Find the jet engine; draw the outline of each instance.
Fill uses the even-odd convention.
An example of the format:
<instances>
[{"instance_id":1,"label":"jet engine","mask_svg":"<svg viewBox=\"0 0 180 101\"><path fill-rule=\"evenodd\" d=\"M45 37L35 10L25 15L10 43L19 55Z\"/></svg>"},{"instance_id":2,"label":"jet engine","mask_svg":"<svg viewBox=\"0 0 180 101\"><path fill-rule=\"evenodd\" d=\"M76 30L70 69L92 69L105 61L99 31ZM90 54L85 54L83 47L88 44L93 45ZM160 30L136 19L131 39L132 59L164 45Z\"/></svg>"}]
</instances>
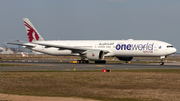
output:
<instances>
[{"instance_id":1,"label":"jet engine","mask_svg":"<svg viewBox=\"0 0 180 101\"><path fill-rule=\"evenodd\" d=\"M88 51L87 54L87 58L90 60L96 61L99 60L103 60L104 58L104 52L100 50L90 50L92 51Z\"/></svg>"},{"instance_id":2,"label":"jet engine","mask_svg":"<svg viewBox=\"0 0 180 101\"><path fill-rule=\"evenodd\" d=\"M120 60L125 61L129 61L133 60L133 57L116 57Z\"/></svg>"}]
</instances>

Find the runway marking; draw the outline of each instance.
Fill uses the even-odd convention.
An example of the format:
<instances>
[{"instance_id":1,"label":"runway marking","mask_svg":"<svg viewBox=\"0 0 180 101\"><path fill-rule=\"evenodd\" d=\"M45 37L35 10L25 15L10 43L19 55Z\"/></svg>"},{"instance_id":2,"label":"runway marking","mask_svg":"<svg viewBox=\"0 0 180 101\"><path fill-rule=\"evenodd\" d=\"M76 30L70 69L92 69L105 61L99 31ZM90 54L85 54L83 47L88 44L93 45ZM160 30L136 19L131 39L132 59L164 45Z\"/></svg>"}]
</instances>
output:
<instances>
[{"instance_id":1,"label":"runway marking","mask_svg":"<svg viewBox=\"0 0 180 101\"><path fill-rule=\"evenodd\" d=\"M30 67L32 68L26 67L22 68L24 67L3 67L2 70L4 69L8 69L19 70L43 70L41 71L46 70L46 71L49 70L54 70L52 69L44 69L34 68Z\"/></svg>"},{"instance_id":2,"label":"runway marking","mask_svg":"<svg viewBox=\"0 0 180 101\"><path fill-rule=\"evenodd\" d=\"M105 65L94 65L100 67L105 67ZM111 67L115 65L113 65L106 65L106 67Z\"/></svg>"},{"instance_id":3,"label":"runway marking","mask_svg":"<svg viewBox=\"0 0 180 101\"><path fill-rule=\"evenodd\" d=\"M94 65L100 67L104 67L104 65Z\"/></svg>"}]
</instances>

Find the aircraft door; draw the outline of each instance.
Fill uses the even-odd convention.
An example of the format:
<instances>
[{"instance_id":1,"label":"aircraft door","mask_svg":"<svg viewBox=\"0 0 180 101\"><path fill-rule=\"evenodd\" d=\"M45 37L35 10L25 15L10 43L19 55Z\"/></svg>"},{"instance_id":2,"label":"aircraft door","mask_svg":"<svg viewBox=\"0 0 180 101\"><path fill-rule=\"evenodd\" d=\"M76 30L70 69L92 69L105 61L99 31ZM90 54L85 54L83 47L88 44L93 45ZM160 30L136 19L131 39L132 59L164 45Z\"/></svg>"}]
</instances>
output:
<instances>
[{"instance_id":1,"label":"aircraft door","mask_svg":"<svg viewBox=\"0 0 180 101\"><path fill-rule=\"evenodd\" d=\"M154 51L158 51L158 44L155 44L154 49Z\"/></svg>"}]
</instances>

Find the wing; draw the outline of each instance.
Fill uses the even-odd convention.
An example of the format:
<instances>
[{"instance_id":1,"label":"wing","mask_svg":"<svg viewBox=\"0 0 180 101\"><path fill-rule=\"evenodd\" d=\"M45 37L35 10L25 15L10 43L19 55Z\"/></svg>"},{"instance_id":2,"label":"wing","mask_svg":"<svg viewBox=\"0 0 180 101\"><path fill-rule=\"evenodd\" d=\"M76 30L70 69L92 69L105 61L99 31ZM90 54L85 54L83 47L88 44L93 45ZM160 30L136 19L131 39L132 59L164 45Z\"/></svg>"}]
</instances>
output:
<instances>
[{"instance_id":1,"label":"wing","mask_svg":"<svg viewBox=\"0 0 180 101\"><path fill-rule=\"evenodd\" d=\"M17 40L12 40L10 41L17 42L23 42L26 43L24 42L29 43L27 41Z\"/></svg>"},{"instance_id":2,"label":"wing","mask_svg":"<svg viewBox=\"0 0 180 101\"><path fill-rule=\"evenodd\" d=\"M99 50L101 49L95 49L83 48L79 48L71 46L58 45L43 43L35 43L39 45L45 46L45 48L53 47L58 48L60 49L58 50L72 50L73 53L78 53L82 54L87 52L89 50ZM110 52L106 50L102 50L105 54L109 53Z\"/></svg>"},{"instance_id":3,"label":"wing","mask_svg":"<svg viewBox=\"0 0 180 101\"><path fill-rule=\"evenodd\" d=\"M8 42L5 44L9 44L16 45L25 46L27 48L31 49L35 47L36 47L36 45L46 46L44 47L47 48L51 48L49 47L59 48L59 50L70 50L74 53L85 54L87 51L92 50L101 50L99 49L95 49L83 48L79 48L71 46L59 45L50 44L44 43L34 43L36 42L32 43L34 42L28 43L16 43ZM108 50L102 50L105 54L110 53Z\"/></svg>"}]
</instances>

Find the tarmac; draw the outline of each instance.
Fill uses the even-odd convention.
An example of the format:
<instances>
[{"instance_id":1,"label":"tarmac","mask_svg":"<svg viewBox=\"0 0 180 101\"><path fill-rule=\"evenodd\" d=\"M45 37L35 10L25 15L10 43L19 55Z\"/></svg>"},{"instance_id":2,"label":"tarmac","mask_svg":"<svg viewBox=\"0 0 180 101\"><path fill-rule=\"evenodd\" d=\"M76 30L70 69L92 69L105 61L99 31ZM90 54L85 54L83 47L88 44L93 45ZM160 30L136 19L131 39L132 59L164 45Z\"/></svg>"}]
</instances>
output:
<instances>
[{"instance_id":1,"label":"tarmac","mask_svg":"<svg viewBox=\"0 0 180 101\"><path fill-rule=\"evenodd\" d=\"M0 71L73 71L90 70L101 70L105 69L112 70L122 70L139 69L180 69L180 62L177 62L165 63L165 65L160 65L157 63L118 63L100 64L92 64L94 63L86 64L69 63L51 62L11 62L7 61L2 63L0 63L1 67L0 66ZM14 64L11 66L2 66L5 64Z\"/></svg>"}]
</instances>

